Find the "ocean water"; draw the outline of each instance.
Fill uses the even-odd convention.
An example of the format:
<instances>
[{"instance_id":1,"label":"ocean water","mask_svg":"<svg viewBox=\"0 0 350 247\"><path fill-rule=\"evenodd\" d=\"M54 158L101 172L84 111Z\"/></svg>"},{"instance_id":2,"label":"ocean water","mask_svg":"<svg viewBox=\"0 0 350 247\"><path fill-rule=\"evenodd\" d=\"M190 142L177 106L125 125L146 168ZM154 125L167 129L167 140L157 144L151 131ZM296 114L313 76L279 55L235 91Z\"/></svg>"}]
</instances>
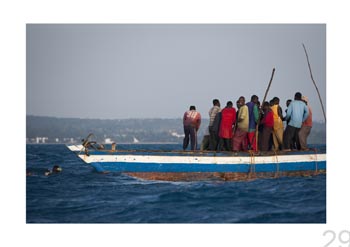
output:
<instances>
[{"instance_id":1,"label":"ocean water","mask_svg":"<svg viewBox=\"0 0 350 247\"><path fill-rule=\"evenodd\" d=\"M211 181L189 182L175 182L147 181L133 178L119 173L99 174L91 167L83 162L63 145L27 145L27 170L31 171L32 175L26 177L26 223L326 223L326 175L271 179L263 179L245 182L217 182ZM119 145L119 149L161 149L166 150L181 149L181 145ZM43 175L46 169L50 169L56 164L62 166L63 172L47 176Z\"/></svg>"}]
</instances>

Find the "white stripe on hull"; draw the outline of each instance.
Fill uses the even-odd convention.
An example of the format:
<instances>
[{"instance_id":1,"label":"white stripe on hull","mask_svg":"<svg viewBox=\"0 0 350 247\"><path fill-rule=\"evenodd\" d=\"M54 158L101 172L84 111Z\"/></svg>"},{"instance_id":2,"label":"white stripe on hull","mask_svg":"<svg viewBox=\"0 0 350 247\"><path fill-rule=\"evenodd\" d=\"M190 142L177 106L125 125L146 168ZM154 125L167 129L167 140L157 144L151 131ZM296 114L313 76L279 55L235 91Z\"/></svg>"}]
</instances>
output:
<instances>
[{"instance_id":1,"label":"white stripe on hull","mask_svg":"<svg viewBox=\"0 0 350 247\"><path fill-rule=\"evenodd\" d=\"M116 162L139 163L156 163L169 164L173 163L182 164L258 164L299 162L326 161L326 154L317 154L289 155L265 156L252 156L254 157L246 156L215 156L217 157L212 156L208 157L202 156L170 156L148 155L93 155L87 156L84 154L80 154L79 157L87 163L102 162Z\"/></svg>"}]
</instances>

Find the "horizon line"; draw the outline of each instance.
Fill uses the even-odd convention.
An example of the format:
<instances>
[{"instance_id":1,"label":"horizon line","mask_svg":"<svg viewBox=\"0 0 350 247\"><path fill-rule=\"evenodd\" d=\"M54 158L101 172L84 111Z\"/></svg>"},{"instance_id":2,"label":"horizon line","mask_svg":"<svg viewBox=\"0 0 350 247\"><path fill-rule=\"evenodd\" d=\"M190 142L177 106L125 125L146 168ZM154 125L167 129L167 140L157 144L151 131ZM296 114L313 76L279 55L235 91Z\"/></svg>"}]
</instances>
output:
<instances>
[{"instance_id":1,"label":"horizon line","mask_svg":"<svg viewBox=\"0 0 350 247\"><path fill-rule=\"evenodd\" d=\"M154 119L161 120L168 120L183 119L180 117L166 117L162 118L158 117L147 117L142 118L138 117L120 118L99 118L81 117L65 117L51 116L47 116L26 114L26 117L43 117L48 118L67 119L72 119L91 120L111 120L109 121L118 120L156 120ZM317 123L326 124L324 120L313 120L313 122ZM209 120L209 118L201 118L204 120Z\"/></svg>"}]
</instances>

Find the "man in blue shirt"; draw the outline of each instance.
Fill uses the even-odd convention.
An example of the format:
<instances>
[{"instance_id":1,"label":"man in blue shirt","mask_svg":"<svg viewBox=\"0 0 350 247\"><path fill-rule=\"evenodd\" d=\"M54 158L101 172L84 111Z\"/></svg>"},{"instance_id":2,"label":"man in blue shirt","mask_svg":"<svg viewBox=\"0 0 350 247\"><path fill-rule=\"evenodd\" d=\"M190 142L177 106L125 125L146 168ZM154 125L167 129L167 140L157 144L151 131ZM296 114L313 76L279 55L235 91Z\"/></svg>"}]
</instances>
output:
<instances>
[{"instance_id":1,"label":"man in blue shirt","mask_svg":"<svg viewBox=\"0 0 350 247\"><path fill-rule=\"evenodd\" d=\"M298 134L303 122L307 119L309 113L306 105L302 100L302 95L299 91L295 95L294 100L290 104L287 111L286 120L289 121L287 126L284 132L283 140L284 144L284 149L287 150L294 148L293 138L296 142L296 148L300 150L300 146Z\"/></svg>"}]
</instances>

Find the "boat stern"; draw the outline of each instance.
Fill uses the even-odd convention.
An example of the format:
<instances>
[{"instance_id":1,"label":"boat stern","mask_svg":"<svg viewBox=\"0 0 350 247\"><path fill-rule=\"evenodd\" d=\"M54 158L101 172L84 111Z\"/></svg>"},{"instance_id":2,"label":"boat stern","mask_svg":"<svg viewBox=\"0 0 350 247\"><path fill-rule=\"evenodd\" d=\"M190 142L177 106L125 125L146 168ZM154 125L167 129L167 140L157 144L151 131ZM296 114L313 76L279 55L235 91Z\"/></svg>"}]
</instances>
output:
<instances>
[{"instance_id":1,"label":"boat stern","mask_svg":"<svg viewBox=\"0 0 350 247\"><path fill-rule=\"evenodd\" d=\"M85 149L83 145L67 145L67 148L73 152L83 152Z\"/></svg>"}]
</instances>

